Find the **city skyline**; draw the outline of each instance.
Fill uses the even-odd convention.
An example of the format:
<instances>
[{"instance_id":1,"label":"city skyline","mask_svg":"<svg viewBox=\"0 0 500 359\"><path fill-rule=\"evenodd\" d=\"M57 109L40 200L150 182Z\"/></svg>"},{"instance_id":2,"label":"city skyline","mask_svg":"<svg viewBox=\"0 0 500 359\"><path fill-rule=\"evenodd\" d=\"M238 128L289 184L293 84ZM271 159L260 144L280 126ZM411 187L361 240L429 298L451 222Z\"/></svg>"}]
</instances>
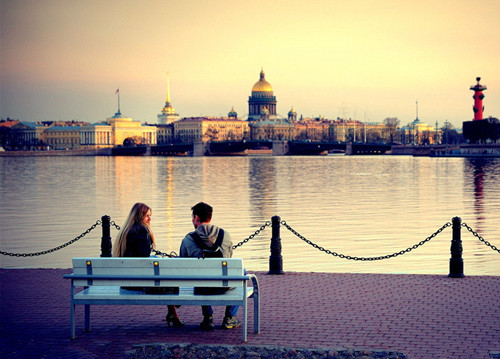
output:
<instances>
[{"instance_id":1,"label":"city skyline","mask_svg":"<svg viewBox=\"0 0 500 359\"><path fill-rule=\"evenodd\" d=\"M349 118L369 122L381 122L387 117L397 117L402 127L415 119L418 100L418 119L433 126L437 120L441 127L446 119L456 127L473 118L471 86L477 76L488 89L484 93L485 117L500 117L500 71L497 64L500 54L500 1L488 0L476 3L464 0L435 2L410 0L405 2L355 0L348 3L337 1L273 1L162 1L31 1L21 0L14 2L0 1L1 43L1 98L0 115L24 121L103 121L117 111L116 88L120 89L121 113L138 121L154 123L165 104L167 73L169 73L171 103L180 117L205 116L225 116L233 108L243 119L248 113L248 98L262 68L277 100L277 113L284 118L293 106L299 117Z\"/></svg>"}]
</instances>

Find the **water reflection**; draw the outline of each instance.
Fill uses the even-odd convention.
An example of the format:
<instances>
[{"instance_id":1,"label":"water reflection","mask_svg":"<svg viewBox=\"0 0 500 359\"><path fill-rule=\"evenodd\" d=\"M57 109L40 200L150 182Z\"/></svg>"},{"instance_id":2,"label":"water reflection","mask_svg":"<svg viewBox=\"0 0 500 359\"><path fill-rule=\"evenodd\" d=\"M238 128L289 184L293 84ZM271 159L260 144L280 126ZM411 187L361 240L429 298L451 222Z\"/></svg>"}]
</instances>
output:
<instances>
[{"instance_id":1,"label":"water reflection","mask_svg":"<svg viewBox=\"0 0 500 359\"><path fill-rule=\"evenodd\" d=\"M476 232L481 233L483 230L487 214L484 204L485 200L485 196L492 196L493 200L498 195L498 191L500 180L500 160L491 158L467 158L465 161L464 173L467 190L473 193L474 201L475 224ZM499 206L496 210L500 210Z\"/></svg>"},{"instance_id":2,"label":"water reflection","mask_svg":"<svg viewBox=\"0 0 500 359\"><path fill-rule=\"evenodd\" d=\"M258 223L262 221L262 218L270 218L275 214L276 210L275 204L272 198L276 198L276 175L275 162L273 158L251 157L249 160L248 179L249 177L250 202L253 214L251 213L252 220Z\"/></svg>"},{"instance_id":3,"label":"water reflection","mask_svg":"<svg viewBox=\"0 0 500 359\"><path fill-rule=\"evenodd\" d=\"M162 200L159 207L155 211L155 215L164 217L163 219L166 224L165 228L166 232L165 239L167 243L167 248L174 248L174 238L172 234L174 229L173 216L173 206L175 186L174 175L174 166L172 158L167 158L166 161L158 165L158 186L162 189L158 192L163 193Z\"/></svg>"},{"instance_id":4,"label":"water reflection","mask_svg":"<svg viewBox=\"0 0 500 359\"><path fill-rule=\"evenodd\" d=\"M460 158L418 158L403 156L383 156L251 157L154 157L0 158L0 224L1 250L27 253L50 249L75 238L104 215L109 215L118 225L122 225L133 203L144 202L153 208L152 226L161 251L178 251L183 236L192 229L190 207L199 201L209 202L214 208L214 223L228 230L236 244L251 235L273 216L278 215L303 236L329 250L348 255L365 257L390 254L412 246L430 235L453 217L459 216L483 237L498 247L500 230L500 160L471 160ZM377 262L355 262L333 257L312 247L283 227L281 233L285 271L346 272L447 274L451 233L447 230L427 244L403 256ZM73 245L46 256L25 258L0 257L1 267L70 267L72 257L100 255L100 233L98 228ZM500 275L499 255L469 234L463 233L466 275L479 274ZM252 270L268 270L271 229L267 228L261 234L236 250L237 256L243 258ZM112 228L112 238L117 235L116 229Z\"/></svg>"}]
</instances>

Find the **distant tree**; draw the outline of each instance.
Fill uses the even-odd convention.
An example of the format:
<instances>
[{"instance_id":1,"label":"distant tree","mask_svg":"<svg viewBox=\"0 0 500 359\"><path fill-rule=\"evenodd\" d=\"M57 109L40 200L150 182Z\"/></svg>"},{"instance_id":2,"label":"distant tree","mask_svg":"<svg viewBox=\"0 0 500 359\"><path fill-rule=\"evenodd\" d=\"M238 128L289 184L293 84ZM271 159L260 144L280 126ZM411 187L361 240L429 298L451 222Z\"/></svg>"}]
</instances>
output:
<instances>
[{"instance_id":1,"label":"distant tree","mask_svg":"<svg viewBox=\"0 0 500 359\"><path fill-rule=\"evenodd\" d=\"M400 122L398 118L396 117L389 117L384 119L383 123L384 123L388 131L391 145L393 142L394 144L394 137L399 126Z\"/></svg>"},{"instance_id":2,"label":"distant tree","mask_svg":"<svg viewBox=\"0 0 500 359\"><path fill-rule=\"evenodd\" d=\"M5 147L8 142L7 140L8 136L8 134L10 131L10 129L6 127L0 127L0 145L1 147Z\"/></svg>"},{"instance_id":3,"label":"distant tree","mask_svg":"<svg viewBox=\"0 0 500 359\"><path fill-rule=\"evenodd\" d=\"M218 140L218 133L219 133L218 129L214 126L210 125L204 135L205 138L209 140L207 141L214 141Z\"/></svg>"},{"instance_id":4,"label":"distant tree","mask_svg":"<svg viewBox=\"0 0 500 359\"><path fill-rule=\"evenodd\" d=\"M301 130L299 134L297 135L295 139L300 141L301 140L306 140L307 138L307 134L305 130Z\"/></svg>"},{"instance_id":5,"label":"distant tree","mask_svg":"<svg viewBox=\"0 0 500 359\"><path fill-rule=\"evenodd\" d=\"M442 134L442 138L441 140L442 144L458 144L462 142L463 142L463 136L461 136L453 126L450 122L445 122L445 124L441 129Z\"/></svg>"},{"instance_id":6,"label":"distant tree","mask_svg":"<svg viewBox=\"0 0 500 359\"><path fill-rule=\"evenodd\" d=\"M496 143L499 138L500 140L500 121L498 118L492 117L490 117L486 120L489 122L490 126L490 138L492 141L492 142Z\"/></svg>"},{"instance_id":7,"label":"distant tree","mask_svg":"<svg viewBox=\"0 0 500 359\"><path fill-rule=\"evenodd\" d=\"M381 131L373 129L368 129L366 132L366 138L367 142L378 143L383 141Z\"/></svg>"},{"instance_id":8,"label":"distant tree","mask_svg":"<svg viewBox=\"0 0 500 359\"><path fill-rule=\"evenodd\" d=\"M132 147L143 144L143 138L139 136L134 136L132 137L128 137L124 140L123 145L126 147Z\"/></svg>"}]
</instances>

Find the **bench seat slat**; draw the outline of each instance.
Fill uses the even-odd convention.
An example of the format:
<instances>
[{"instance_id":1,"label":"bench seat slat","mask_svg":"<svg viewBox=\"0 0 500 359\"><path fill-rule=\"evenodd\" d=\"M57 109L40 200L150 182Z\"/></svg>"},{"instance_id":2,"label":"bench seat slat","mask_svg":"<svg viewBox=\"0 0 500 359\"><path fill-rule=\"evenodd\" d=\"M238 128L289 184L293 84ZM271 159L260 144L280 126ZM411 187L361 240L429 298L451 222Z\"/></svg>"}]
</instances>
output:
<instances>
[{"instance_id":1,"label":"bench seat slat","mask_svg":"<svg viewBox=\"0 0 500 359\"><path fill-rule=\"evenodd\" d=\"M90 279L93 286L121 286L125 287L129 286L144 287L178 287L185 286L214 287L225 286L230 287L241 286L243 280L250 280L249 276L197 276L197 277L182 275L173 276L163 275L153 276L155 275L127 275L123 273L117 275L100 275L94 274L90 275L84 274L67 274L62 277L69 279L74 279L74 286L87 286ZM225 281L224 285L221 281Z\"/></svg>"},{"instance_id":2,"label":"bench seat slat","mask_svg":"<svg viewBox=\"0 0 500 359\"><path fill-rule=\"evenodd\" d=\"M180 288L179 294L146 294L141 291L132 291L112 286L114 287L90 287L78 293L74 296L74 304L115 305L147 305L173 305L177 304L182 305L237 305L241 304L243 293L243 288L235 288L223 294L211 295L193 295L193 287L184 288ZM247 287L247 298L252 297L254 291L253 287Z\"/></svg>"}]
</instances>

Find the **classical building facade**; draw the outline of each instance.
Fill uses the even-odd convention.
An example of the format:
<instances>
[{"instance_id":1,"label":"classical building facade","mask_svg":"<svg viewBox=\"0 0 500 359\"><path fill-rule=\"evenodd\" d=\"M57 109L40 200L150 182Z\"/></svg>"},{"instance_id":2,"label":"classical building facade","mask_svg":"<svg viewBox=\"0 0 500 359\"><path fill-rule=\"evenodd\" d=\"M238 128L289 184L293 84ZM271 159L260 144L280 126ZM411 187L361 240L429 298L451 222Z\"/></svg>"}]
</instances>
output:
<instances>
[{"instance_id":1,"label":"classical building facade","mask_svg":"<svg viewBox=\"0 0 500 359\"><path fill-rule=\"evenodd\" d=\"M294 140L295 124L287 119L276 119L274 120L260 120L249 124L250 128L251 138L253 140Z\"/></svg>"},{"instance_id":2,"label":"classical building facade","mask_svg":"<svg viewBox=\"0 0 500 359\"><path fill-rule=\"evenodd\" d=\"M193 117L189 118L184 118L178 121L174 122L174 130L175 142L181 142L185 143L192 142L225 141L229 140L238 141L248 138L249 132L248 122L231 117Z\"/></svg>"},{"instance_id":3,"label":"classical building facade","mask_svg":"<svg viewBox=\"0 0 500 359\"><path fill-rule=\"evenodd\" d=\"M22 123L17 120L12 120L8 119L7 121L0 121L0 146L10 150L29 150L38 149L42 144L42 134L46 127L33 122L29 122Z\"/></svg>"},{"instance_id":4,"label":"classical building facade","mask_svg":"<svg viewBox=\"0 0 500 359\"><path fill-rule=\"evenodd\" d=\"M171 123L169 124L149 125L151 126L155 126L157 130L157 143L158 145L163 144L169 144L174 142L175 141L174 130L174 125L175 124Z\"/></svg>"},{"instance_id":5,"label":"classical building facade","mask_svg":"<svg viewBox=\"0 0 500 359\"><path fill-rule=\"evenodd\" d=\"M57 150L76 150L80 149L80 126L51 126L46 129L42 134L42 141L48 146L52 149Z\"/></svg>"},{"instance_id":6,"label":"classical building facade","mask_svg":"<svg viewBox=\"0 0 500 359\"><path fill-rule=\"evenodd\" d=\"M346 142L389 142L390 136L387 126L383 123L371 122L362 122L356 120L338 118L334 120L328 120L329 126L329 132L328 141Z\"/></svg>"},{"instance_id":7,"label":"classical building facade","mask_svg":"<svg viewBox=\"0 0 500 359\"><path fill-rule=\"evenodd\" d=\"M430 145L439 143L441 140L441 131L435 127L421 121L421 120L417 118L407 125L400 128L398 132L401 144L422 145Z\"/></svg>"},{"instance_id":8,"label":"classical building facade","mask_svg":"<svg viewBox=\"0 0 500 359\"><path fill-rule=\"evenodd\" d=\"M89 123L80 121L51 121L35 122L1 121L0 125L1 141L0 145L10 150L35 150L58 149L80 149L79 135L81 127L89 125ZM8 127L8 131L1 131L5 129L4 127Z\"/></svg>"},{"instance_id":9,"label":"classical building facade","mask_svg":"<svg viewBox=\"0 0 500 359\"><path fill-rule=\"evenodd\" d=\"M299 121L295 121L294 136L294 140L327 141L331 140L331 136L332 132L331 129L332 125L330 121L321 118L315 119L306 118ZM295 117L295 119L297 114L293 115L293 109L289 113L289 117Z\"/></svg>"},{"instance_id":10,"label":"classical building facade","mask_svg":"<svg viewBox=\"0 0 500 359\"><path fill-rule=\"evenodd\" d=\"M123 145L126 139L135 139L138 143L143 144L156 145L156 127L150 126L143 126L140 121L135 121L131 118L122 116L123 115L119 112L107 119L107 123L112 127L111 140L113 146Z\"/></svg>"},{"instance_id":11,"label":"classical building facade","mask_svg":"<svg viewBox=\"0 0 500 359\"><path fill-rule=\"evenodd\" d=\"M113 147L112 140L112 128L109 124L100 122L102 123L96 123L81 127L80 132L80 141L82 149L89 149L108 148Z\"/></svg>"},{"instance_id":12,"label":"classical building facade","mask_svg":"<svg viewBox=\"0 0 500 359\"><path fill-rule=\"evenodd\" d=\"M134 144L156 145L157 141L157 128L153 126L142 125L140 121L135 121L131 118L125 117L118 111L114 116L107 118L106 122L102 122L84 126L80 130L80 137L81 147L86 149L103 148Z\"/></svg>"}]
</instances>

